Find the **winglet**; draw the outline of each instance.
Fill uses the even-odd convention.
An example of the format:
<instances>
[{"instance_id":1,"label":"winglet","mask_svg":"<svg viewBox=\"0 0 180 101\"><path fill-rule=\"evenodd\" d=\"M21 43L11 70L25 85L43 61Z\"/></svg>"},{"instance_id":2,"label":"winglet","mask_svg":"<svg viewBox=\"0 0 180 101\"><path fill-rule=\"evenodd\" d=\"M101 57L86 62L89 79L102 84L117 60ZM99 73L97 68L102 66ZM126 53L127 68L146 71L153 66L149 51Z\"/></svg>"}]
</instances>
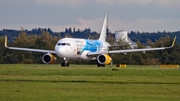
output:
<instances>
[{"instance_id":1,"label":"winglet","mask_svg":"<svg viewBox=\"0 0 180 101\"><path fill-rule=\"evenodd\" d=\"M171 47L175 47L174 46L176 40L176 36L175 36Z\"/></svg>"},{"instance_id":2,"label":"winglet","mask_svg":"<svg viewBox=\"0 0 180 101\"><path fill-rule=\"evenodd\" d=\"M5 38L5 47L7 48L8 47L7 44L8 40L6 35Z\"/></svg>"}]
</instances>

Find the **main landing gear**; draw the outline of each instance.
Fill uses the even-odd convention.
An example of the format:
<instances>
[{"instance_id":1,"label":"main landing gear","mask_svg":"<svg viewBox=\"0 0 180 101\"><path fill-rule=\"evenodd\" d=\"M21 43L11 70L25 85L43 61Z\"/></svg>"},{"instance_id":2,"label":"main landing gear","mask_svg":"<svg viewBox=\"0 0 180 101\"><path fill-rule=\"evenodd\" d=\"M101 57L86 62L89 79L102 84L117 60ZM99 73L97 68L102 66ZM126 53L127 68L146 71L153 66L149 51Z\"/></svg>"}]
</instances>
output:
<instances>
[{"instance_id":1,"label":"main landing gear","mask_svg":"<svg viewBox=\"0 0 180 101\"><path fill-rule=\"evenodd\" d=\"M97 67L105 67L105 65L103 64L97 64Z\"/></svg>"},{"instance_id":2,"label":"main landing gear","mask_svg":"<svg viewBox=\"0 0 180 101\"><path fill-rule=\"evenodd\" d=\"M104 64L100 64L97 60L97 67L105 67L105 65Z\"/></svg>"},{"instance_id":3,"label":"main landing gear","mask_svg":"<svg viewBox=\"0 0 180 101\"><path fill-rule=\"evenodd\" d=\"M68 62L69 58L64 58L62 63L61 64L62 67L69 67L69 63Z\"/></svg>"}]
</instances>

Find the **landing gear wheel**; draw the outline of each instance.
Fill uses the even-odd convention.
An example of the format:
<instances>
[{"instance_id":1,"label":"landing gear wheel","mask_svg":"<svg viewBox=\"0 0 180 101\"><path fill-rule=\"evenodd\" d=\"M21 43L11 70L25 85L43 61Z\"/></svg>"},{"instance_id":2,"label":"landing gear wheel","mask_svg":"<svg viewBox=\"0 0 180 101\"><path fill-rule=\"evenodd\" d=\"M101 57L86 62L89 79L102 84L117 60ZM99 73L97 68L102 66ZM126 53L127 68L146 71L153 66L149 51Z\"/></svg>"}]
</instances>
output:
<instances>
[{"instance_id":1,"label":"landing gear wheel","mask_svg":"<svg viewBox=\"0 0 180 101\"><path fill-rule=\"evenodd\" d=\"M67 63L63 61L61 64L62 67L69 67L69 63Z\"/></svg>"},{"instance_id":2,"label":"landing gear wheel","mask_svg":"<svg viewBox=\"0 0 180 101\"><path fill-rule=\"evenodd\" d=\"M105 67L105 65L103 64L101 64L97 62L97 67Z\"/></svg>"}]
</instances>

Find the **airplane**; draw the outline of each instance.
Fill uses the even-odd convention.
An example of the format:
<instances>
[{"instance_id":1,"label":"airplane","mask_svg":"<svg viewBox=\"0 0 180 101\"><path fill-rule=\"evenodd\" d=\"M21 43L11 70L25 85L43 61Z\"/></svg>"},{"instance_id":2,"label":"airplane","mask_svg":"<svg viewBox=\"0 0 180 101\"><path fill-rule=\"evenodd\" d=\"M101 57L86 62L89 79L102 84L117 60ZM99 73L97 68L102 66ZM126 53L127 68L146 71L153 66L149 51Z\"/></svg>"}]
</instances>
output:
<instances>
[{"instance_id":1,"label":"airplane","mask_svg":"<svg viewBox=\"0 0 180 101\"><path fill-rule=\"evenodd\" d=\"M57 59L56 59L55 55L59 56L59 57L63 58L63 63L62 61L61 66L69 66L69 62L68 64L69 59L76 60L96 60L97 62L97 66L100 67L105 67L103 66L110 64L112 61L112 57L111 59L110 54L122 53L127 54L125 53L136 52L141 52L157 50L163 50L171 48L174 46L176 38L176 35L173 41L171 46L167 47L151 48L134 49L118 50L109 50L109 46L110 47L112 46L107 42L106 41L106 36L107 26L108 14L106 14L104 20L100 36L98 40L85 39L71 38L63 38L59 40L55 46L54 50L53 50L33 49L29 48L9 47L7 44L8 40L6 35L5 38L5 47L9 49L16 50L27 51L34 52L38 52L45 53L42 58L42 61L46 64L51 64L55 63Z\"/></svg>"}]
</instances>

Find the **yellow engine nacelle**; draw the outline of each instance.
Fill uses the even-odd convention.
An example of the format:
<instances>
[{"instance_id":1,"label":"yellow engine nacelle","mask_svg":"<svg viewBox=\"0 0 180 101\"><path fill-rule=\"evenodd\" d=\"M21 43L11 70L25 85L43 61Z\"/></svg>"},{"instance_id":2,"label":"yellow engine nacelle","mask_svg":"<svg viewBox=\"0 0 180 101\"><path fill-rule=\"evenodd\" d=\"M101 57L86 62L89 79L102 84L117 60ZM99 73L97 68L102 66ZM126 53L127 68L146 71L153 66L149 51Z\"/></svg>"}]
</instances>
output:
<instances>
[{"instance_id":1,"label":"yellow engine nacelle","mask_svg":"<svg viewBox=\"0 0 180 101\"><path fill-rule=\"evenodd\" d=\"M54 64L56 61L57 60L55 56L51 54L47 53L49 54L45 54L42 58L42 61L46 64Z\"/></svg>"},{"instance_id":2,"label":"yellow engine nacelle","mask_svg":"<svg viewBox=\"0 0 180 101\"><path fill-rule=\"evenodd\" d=\"M112 59L109 55L105 54L101 54L103 55L99 55L97 58L98 63L101 64L102 64L106 65L111 63Z\"/></svg>"}]
</instances>

